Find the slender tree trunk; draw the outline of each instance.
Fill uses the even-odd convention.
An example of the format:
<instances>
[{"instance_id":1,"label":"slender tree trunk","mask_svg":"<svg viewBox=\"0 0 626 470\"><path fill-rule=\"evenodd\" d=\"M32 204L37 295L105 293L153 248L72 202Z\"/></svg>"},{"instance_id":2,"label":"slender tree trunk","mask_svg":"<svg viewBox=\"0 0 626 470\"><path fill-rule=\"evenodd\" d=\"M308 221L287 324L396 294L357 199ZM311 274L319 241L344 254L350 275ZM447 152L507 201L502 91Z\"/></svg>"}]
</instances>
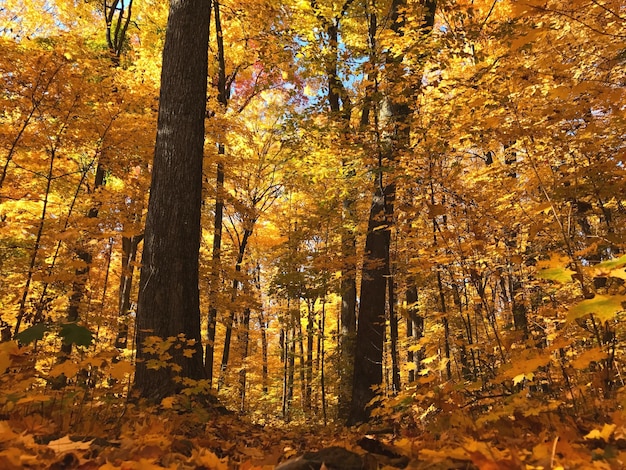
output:
<instances>
[{"instance_id":1,"label":"slender tree trunk","mask_svg":"<svg viewBox=\"0 0 626 470\"><path fill-rule=\"evenodd\" d=\"M287 350L288 330L285 325L280 331L280 336L279 340L281 349L281 361L283 364L283 384L282 391L282 415L285 422L287 422L288 407L287 398L288 376L288 352Z\"/></svg>"},{"instance_id":2,"label":"slender tree trunk","mask_svg":"<svg viewBox=\"0 0 626 470\"><path fill-rule=\"evenodd\" d=\"M325 322L326 312L325 308L326 304L326 296L323 297L321 312L319 323L320 347L319 346L320 364L320 377L321 399L324 426L327 424L327 404L326 393L325 370Z\"/></svg>"},{"instance_id":3,"label":"slender tree trunk","mask_svg":"<svg viewBox=\"0 0 626 470\"><path fill-rule=\"evenodd\" d=\"M131 297L137 251L139 244L143 239L143 235L134 235L134 236L122 238L122 273L120 277L119 306L118 316L119 320L118 332L115 345L116 348L122 349L127 347L129 327L129 312L131 308Z\"/></svg>"},{"instance_id":4,"label":"slender tree trunk","mask_svg":"<svg viewBox=\"0 0 626 470\"><path fill-rule=\"evenodd\" d=\"M170 350L172 357L170 361L180 367L180 376L201 379L205 377L201 341L198 279L203 156L205 107L207 87L208 41L210 6L207 0L171 0L164 48L157 136L142 260L137 317L137 362L134 386L141 396L159 400L181 388L169 367L151 368L147 361L156 357L146 348L145 340L152 335L164 339L182 334L190 343L184 348ZM190 347L196 352L187 358L182 352Z\"/></svg>"},{"instance_id":5,"label":"slender tree trunk","mask_svg":"<svg viewBox=\"0 0 626 470\"><path fill-rule=\"evenodd\" d=\"M313 365L314 334L314 308L315 300L308 300L307 311L307 345L306 368L306 380L304 400L304 410L311 410L312 400Z\"/></svg>"},{"instance_id":6,"label":"slender tree trunk","mask_svg":"<svg viewBox=\"0 0 626 470\"><path fill-rule=\"evenodd\" d=\"M305 406L306 392L306 373L305 375L306 364L304 348L304 335L302 329L302 322L300 316L299 300L297 303L297 307L292 313L297 335L299 368L300 388L300 401L303 413L306 414L308 410Z\"/></svg>"},{"instance_id":7,"label":"slender tree trunk","mask_svg":"<svg viewBox=\"0 0 626 470\"><path fill-rule=\"evenodd\" d=\"M441 312L443 316L444 334L444 351L447 362L446 367L446 376L449 381L452 377L451 364L451 357L450 334L449 323L447 315L447 308L445 295L442 281L441 274L438 270L437 275L437 281Z\"/></svg>"},{"instance_id":8,"label":"slender tree trunk","mask_svg":"<svg viewBox=\"0 0 626 470\"><path fill-rule=\"evenodd\" d=\"M223 384L229 360L233 325L235 320L236 310L234 306L237 297L237 293L239 286L239 281L238 277L240 273L243 260L249 239L253 232L253 228L246 228L240 243L235 269L235 277L234 277L231 289L231 311L226 323L226 330L224 340L224 345L220 371L220 375L218 381L218 391Z\"/></svg>"},{"instance_id":9,"label":"slender tree trunk","mask_svg":"<svg viewBox=\"0 0 626 470\"><path fill-rule=\"evenodd\" d=\"M240 410L243 414L246 409L246 402L247 368L247 361L249 349L249 339L250 313L250 308L246 307L243 313L243 317L241 325L240 336L239 340L242 350L242 360L241 369L239 373L240 397Z\"/></svg>"},{"instance_id":10,"label":"slender tree trunk","mask_svg":"<svg viewBox=\"0 0 626 470\"><path fill-rule=\"evenodd\" d=\"M398 351L398 321L395 308L395 291L393 278L390 273L387 280L388 294L388 306L390 330L390 349L392 368L392 389L394 393L398 393L401 387Z\"/></svg>"},{"instance_id":11,"label":"slender tree trunk","mask_svg":"<svg viewBox=\"0 0 626 470\"><path fill-rule=\"evenodd\" d=\"M13 337L19 335L21 324L26 316L26 304L30 290L30 286L35 270L36 263L39 252L43 230L47 213L47 209L50 195L50 191L53 178L53 172L56 153L56 148L52 148L50 154L50 160L48 169L48 173L46 177L46 187L43 202L42 210L31 256L25 285L23 289L19 307Z\"/></svg>"},{"instance_id":12,"label":"slender tree trunk","mask_svg":"<svg viewBox=\"0 0 626 470\"><path fill-rule=\"evenodd\" d=\"M419 310L417 305L418 297L418 291L413 279L409 279L406 294L406 300L408 308L407 327L407 337L416 339L412 343L417 343L423 337L424 327L424 317L419 314ZM409 383L414 382L421 369L424 357L423 348L413 351L409 348L407 359L408 363L414 363L414 368L409 369L409 375L408 379Z\"/></svg>"},{"instance_id":13,"label":"slender tree trunk","mask_svg":"<svg viewBox=\"0 0 626 470\"><path fill-rule=\"evenodd\" d=\"M267 395L269 390L268 383L268 350L267 329L268 325L265 319L264 313L262 309L259 312L259 326L261 338L262 356L262 389L263 395Z\"/></svg>"},{"instance_id":14,"label":"slender tree trunk","mask_svg":"<svg viewBox=\"0 0 626 470\"><path fill-rule=\"evenodd\" d=\"M103 9L106 25L106 39L113 67L119 66L120 59L126 38L126 33L131 19L133 0L129 0L125 6L125 0L112 0L110 4L105 0ZM85 292L91 268L93 256L85 242L77 247L75 254L84 265L76 269L68 307L67 318L68 322L76 322L80 319L81 305ZM105 183L105 168L101 158L97 165L94 179L93 190L94 195ZM93 219L97 218L99 213L99 204L95 203L88 212L87 217ZM67 356L71 353L72 343L61 345L62 356Z\"/></svg>"},{"instance_id":15,"label":"slender tree trunk","mask_svg":"<svg viewBox=\"0 0 626 470\"><path fill-rule=\"evenodd\" d=\"M223 142L218 142L218 157L216 173L216 182L215 207L212 254L211 275L209 289L209 303L207 327L207 343L205 353L205 364L208 380L212 383L215 348L215 338L218 312L217 307L218 302L217 297L221 283L221 246L223 225L225 169L223 160L225 153L225 146ZM225 109L228 104L228 93L226 81L225 57L222 28L221 24L220 5L218 1L214 0L213 5L218 57L218 81L217 85L218 101Z\"/></svg>"},{"instance_id":16,"label":"slender tree trunk","mask_svg":"<svg viewBox=\"0 0 626 470\"><path fill-rule=\"evenodd\" d=\"M353 367L356 330L356 298L357 294L356 275L356 266L355 203L355 196L349 188L342 202L342 225L340 230L341 238L342 264L340 284L341 302L341 329L339 338L340 362L339 413L344 419L348 416L353 377ZM340 14L330 20L326 20L318 12L318 18L326 27L329 49L326 62L326 72L328 84L328 99L331 120L336 123L340 133L344 136L349 132L351 109L351 104L347 93L338 73L339 37L340 19L346 13L351 1L345 1ZM347 162L343 161L342 166L347 187L352 188L349 181L353 176L353 171L347 168Z\"/></svg>"},{"instance_id":17,"label":"slender tree trunk","mask_svg":"<svg viewBox=\"0 0 626 470\"><path fill-rule=\"evenodd\" d=\"M365 249L365 260L361 284L361 302L359 312L354 370L353 393L348 424L354 424L365 421L369 418L368 404L377 395L373 389L382 383L383 344L385 331L384 312L386 283L385 279L386 267L389 259L390 239L390 226L393 220L395 192L396 186L392 176L385 180L383 168L393 165L398 156L409 145L411 108L406 103L410 101L407 96L390 95L384 98L383 110L389 114L382 119L384 141L379 144L379 164L375 190L370 211ZM386 79L391 91L404 74L402 55L389 52L386 57L385 70ZM406 5L406 0L392 0L390 8L390 31L398 36L402 36L405 24L402 13ZM425 34L433 28L436 2L432 0L424 0L425 14L422 30Z\"/></svg>"}]
</instances>

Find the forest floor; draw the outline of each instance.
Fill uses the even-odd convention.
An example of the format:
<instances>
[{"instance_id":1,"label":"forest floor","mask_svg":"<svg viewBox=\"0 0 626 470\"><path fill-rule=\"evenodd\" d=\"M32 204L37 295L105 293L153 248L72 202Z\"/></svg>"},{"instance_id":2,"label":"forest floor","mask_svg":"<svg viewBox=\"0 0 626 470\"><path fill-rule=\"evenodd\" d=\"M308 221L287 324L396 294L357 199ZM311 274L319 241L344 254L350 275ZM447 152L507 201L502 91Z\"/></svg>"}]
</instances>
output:
<instances>
[{"instance_id":1,"label":"forest floor","mask_svg":"<svg viewBox=\"0 0 626 470\"><path fill-rule=\"evenodd\" d=\"M362 459L364 469L389 468L510 470L517 469L626 469L626 426L618 419L597 428L557 418L515 420L511 417L490 423L489 427L476 431L444 417L432 426L437 432L393 420L351 428L334 425L277 424L262 426L223 409L194 408L183 410L129 406L116 409L110 405L106 408L68 409L42 413L35 408L26 413L4 415L0 424L0 468L7 470L27 468L60 470L65 469L133 470L138 469L271 469L283 462L324 449L335 449L335 461L311 467L294 464L282 467L288 470L311 468L335 469L347 468L346 455L358 454Z\"/></svg>"}]
</instances>

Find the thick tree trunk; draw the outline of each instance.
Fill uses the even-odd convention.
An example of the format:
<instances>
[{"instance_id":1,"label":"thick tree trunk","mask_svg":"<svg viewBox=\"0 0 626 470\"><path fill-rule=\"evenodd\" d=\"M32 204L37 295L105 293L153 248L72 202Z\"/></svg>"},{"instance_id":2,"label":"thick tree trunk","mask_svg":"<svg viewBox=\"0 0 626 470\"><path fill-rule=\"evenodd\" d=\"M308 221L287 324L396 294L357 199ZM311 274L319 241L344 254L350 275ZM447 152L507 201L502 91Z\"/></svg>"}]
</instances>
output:
<instances>
[{"instance_id":1,"label":"thick tree trunk","mask_svg":"<svg viewBox=\"0 0 626 470\"><path fill-rule=\"evenodd\" d=\"M198 258L200 243L200 219L205 108L207 85L208 41L210 14L210 3L205 0L171 0L164 50L157 136L142 260L137 317L137 363L134 386L141 396L159 399L176 392L180 387L168 366L158 369L150 368L147 361L155 357L146 350L144 342L150 335L164 339L181 334L195 343L179 349L172 348L170 361L180 367L180 376L200 379L205 377L201 344L198 275ZM182 352L190 347L196 351L191 357L186 357Z\"/></svg>"},{"instance_id":2,"label":"thick tree trunk","mask_svg":"<svg viewBox=\"0 0 626 470\"><path fill-rule=\"evenodd\" d=\"M383 357L383 345L385 333L386 267L389 253L390 231L385 219L385 205L390 203L386 197L394 192L395 187L391 185L386 188L386 195L378 184L373 198L368 227L365 250L366 258L361 285L361 302L359 312L355 354L353 390L350 413L348 424L354 424L365 421L369 418L368 403L375 397L376 393L372 388L381 385L383 377L382 363Z\"/></svg>"}]
</instances>

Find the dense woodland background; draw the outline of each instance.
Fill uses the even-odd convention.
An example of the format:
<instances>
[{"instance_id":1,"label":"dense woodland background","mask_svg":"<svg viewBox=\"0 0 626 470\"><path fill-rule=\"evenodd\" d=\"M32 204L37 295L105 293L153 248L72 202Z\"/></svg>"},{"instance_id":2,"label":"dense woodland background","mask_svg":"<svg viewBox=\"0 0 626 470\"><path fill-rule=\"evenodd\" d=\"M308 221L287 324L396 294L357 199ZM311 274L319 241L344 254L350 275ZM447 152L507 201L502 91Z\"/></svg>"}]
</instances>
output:
<instances>
[{"instance_id":1,"label":"dense woodland background","mask_svg":"<svg viewBox=\"0 0 626 470\"><path fill-rule=\"evenodd\" d=\"M156 134L168 2L156 0L7 0L0 2L0 408L0 461L7 469L53 461L68 453L81 462L97 461L84 442L62 441L67 433L121 440L115 453L105 444L98 463L115 469L184 466L263 468L308 447L338 442L348 447L352 431L333 426L366 422L388 430L397 449L418 465L473 465L479 468L622 468L626 459L626 391L624 377L626 274L625 242L626 4L619 0L371 0L209 1L208 89L205 108L198 282L201 341L180 330L160 338L136 326L141 271ZM145 371L161 371L163 388L146 386ZM203 373L189 375L179 359L194 357ZM185 189L172 180L166 202ZM52 438L63 449L52 454L42 449ZM173 449L183 434L193 448Z\"/></svg>"}]
</instances>

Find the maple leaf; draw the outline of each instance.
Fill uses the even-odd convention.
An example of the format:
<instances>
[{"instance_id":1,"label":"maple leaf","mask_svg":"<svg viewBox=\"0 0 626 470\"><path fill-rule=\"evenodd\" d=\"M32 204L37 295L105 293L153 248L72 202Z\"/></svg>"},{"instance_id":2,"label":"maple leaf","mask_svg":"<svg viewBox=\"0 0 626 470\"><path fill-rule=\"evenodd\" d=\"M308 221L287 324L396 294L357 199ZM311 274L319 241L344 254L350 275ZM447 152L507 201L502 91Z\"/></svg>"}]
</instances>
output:
<instances>
[{"instance_id":1,"label":"maple leaf","mask_svg":"<svg viewBox=\"0 0 626 470\"><path fill-rule=\"evenodd\" d=\"M604 295L596 294L594 298L581 301L577 304L569 308L567 319L570 322L590 314L598 316L600 320L605 321L613 319L615 314L624 310L622 303L626 301L626 296L620 295Z\"/></svg>"},{"instance_id":2,"label":"maple leaf","mask_svg":"<svg viewBox=\"0 0 626 470\"><path fill-rule=\"evenodd\" d=\"M123 360L113 364L108 371L110 375L117 380L124 380L128 375L133 373L134 367L132 363L128 361Z\"/></svg>"},{"instance_id":3,"label":"maple leaf","mask_svg":"<svg viewBox=\"0 0 626 470\"><path fill-rule=\"evenodd\" d=\"M585 439L600 439L606 442L608 442L611 436L615 430L617 426L614 424L604 424L602 429L594 429L584 436Z\"/></svg>"}]
</instances>

